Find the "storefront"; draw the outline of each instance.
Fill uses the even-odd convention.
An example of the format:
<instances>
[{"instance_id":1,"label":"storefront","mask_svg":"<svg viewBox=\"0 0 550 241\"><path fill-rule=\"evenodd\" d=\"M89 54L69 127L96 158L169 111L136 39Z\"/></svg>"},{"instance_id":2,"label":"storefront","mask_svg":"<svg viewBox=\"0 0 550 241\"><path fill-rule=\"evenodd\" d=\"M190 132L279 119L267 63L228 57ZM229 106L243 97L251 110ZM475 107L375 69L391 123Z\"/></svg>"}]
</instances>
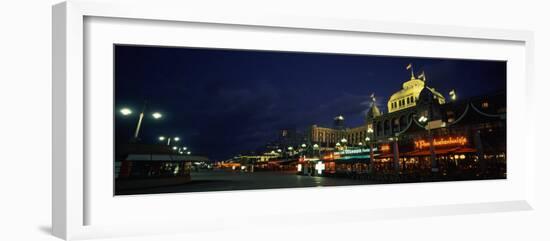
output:
<instances>
[{"instance_id":1,"label":"storefront","mask_svg":"<svg viewBox=\"0 0 550 241\"><path fill-rule=\"evenodd\" d=\"M362 147L347 147L340 150L328 153L322 156L321 162L323 166L322 174L325 176L347 176L359 174L367 173L369 169L369 165L371 161L371 155L377 156L379 154L377 146L373 148L372 153L370 148Z\"/></svg>"}]
</instances>

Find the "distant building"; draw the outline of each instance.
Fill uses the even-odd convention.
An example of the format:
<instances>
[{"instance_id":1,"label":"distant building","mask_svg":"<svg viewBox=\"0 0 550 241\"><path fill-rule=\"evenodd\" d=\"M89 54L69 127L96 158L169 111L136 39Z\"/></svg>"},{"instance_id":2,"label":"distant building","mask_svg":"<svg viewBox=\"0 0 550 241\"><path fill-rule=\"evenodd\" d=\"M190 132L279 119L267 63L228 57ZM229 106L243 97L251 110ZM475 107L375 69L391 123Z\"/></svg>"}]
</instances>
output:
<instances>
[{"instance_id":1,"label":"distant building","mask_svg":"<svg viewBox=\"0 0 550 241\"><path fill-rule=\"evenodd\" d=\"M266 146L267 147L261 151L270 150L277 150L279 149L284 150L289 147L295 147L299 146L304 143L307 139L306 135L302 132L298 132L295 128L283 128L278 131L276 136L273 141L269 142Z\"/></svg>"}]
</instances>

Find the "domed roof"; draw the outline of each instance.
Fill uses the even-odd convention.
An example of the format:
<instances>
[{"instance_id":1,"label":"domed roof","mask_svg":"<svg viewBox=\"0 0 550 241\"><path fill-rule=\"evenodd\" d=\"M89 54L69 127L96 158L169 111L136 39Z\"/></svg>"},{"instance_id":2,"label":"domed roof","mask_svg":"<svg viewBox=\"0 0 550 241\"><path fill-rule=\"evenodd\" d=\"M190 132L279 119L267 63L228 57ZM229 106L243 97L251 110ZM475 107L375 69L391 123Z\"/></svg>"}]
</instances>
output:
<instances>
[{"instance_id":1,"label":"domed roof","mask_svg":"<svg viewBox=\"0 0 550 241\"><path fill-rule=\"evenodd\" d=\"M419 95L419 102L424 103L430 103L434 102L438 104L443 104L445 103L445 99L444 96L443 96L433 88L431 88L426 85L420 92Z\"/></svg>"},{"instance_id":2,"label":"domed roof","mask_svg":"<svg viewBox=\"0 0 550 241\"><path fill-rule=\"evenodd\" d=\"M419 96L419 101L424 102L432 102L435 98L435 97L432 91L426 86L420 91Z\"/></svg>"},{"instance_id":3,"label":"domed roof","mask_svg":"<svg viewBox=\"0 0 550 241\"><path fill-rule=\"evenodd\" d=\"M376 117L381 116L381 112L377 106L373 103L371 106L371 107L367 113L366 116L367 119L372 119Z\"/></svg>"}]
</instances>

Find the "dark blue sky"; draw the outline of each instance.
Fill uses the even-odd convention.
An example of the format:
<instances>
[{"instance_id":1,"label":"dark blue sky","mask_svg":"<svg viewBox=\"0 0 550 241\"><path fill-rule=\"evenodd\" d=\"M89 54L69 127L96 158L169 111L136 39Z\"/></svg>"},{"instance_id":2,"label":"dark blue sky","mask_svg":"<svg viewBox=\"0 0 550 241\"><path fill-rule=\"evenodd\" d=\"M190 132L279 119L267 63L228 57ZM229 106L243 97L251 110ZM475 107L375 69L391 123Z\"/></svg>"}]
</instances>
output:
<instances>
[{"instance_id":1,"label":"dark blue sky","mask_svg":"<svg viewBox=\"0 0 550 241\"><path fill-rule=\"evenodd\" d=\"M386 102L390 95L401 88L402 83L410 78L410 72L405 69L407 63L412 63L417 74L424 70L429 84L447 97L450 89L455 89L459 98L481 95L506 89L506 63L501 61L486 61L332 54L212 49L125 46L116 45L115 50L115 108L129 107L138 113L144 101L148 100L148 110L162 112L165 116L160 120L145 118L140 136L144 142L155 142L158 136L180 136L186 146L190 147L194 153L207 155L212 159L226 159L242 151L255 149L275 137L278 129L291 127L301 130L312 124L331 126L333 117L340 114L346 117L346 126L358 126L364 122L364 113L370 104L369 94L375 93L379 107L386 113ZM135 127L137 115L125 117L115 112L117 142L127 140Z\"/></svg>"}]
</instances>

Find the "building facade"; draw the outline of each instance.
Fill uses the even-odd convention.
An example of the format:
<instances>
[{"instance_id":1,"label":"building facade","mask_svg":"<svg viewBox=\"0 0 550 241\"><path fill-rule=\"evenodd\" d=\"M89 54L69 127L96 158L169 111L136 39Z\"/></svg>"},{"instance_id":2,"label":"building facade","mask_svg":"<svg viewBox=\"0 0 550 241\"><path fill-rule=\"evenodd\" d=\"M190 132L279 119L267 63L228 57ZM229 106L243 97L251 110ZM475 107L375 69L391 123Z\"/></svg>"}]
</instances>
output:
<instances>
[{"instance_id":1,"label":"building facade","mask_svg":"<svg viewBox=\"0 0 550 241\"><path fill-rule=\"evenodd\" d=\"M342 127L344 117L338 116L340 126L331 128L314 125L308 130L310 142L325 147L326 152L320 158L324 165L324 174L335 173L342 170L349 173L365 172L384 173L385 171L400 172L412 171L416 174L421 170L465 177L471 174L475 176L505 177L506 169L506 91L491 93L487 95L457 100L455 90L449 90L449 101L434 88L429 86L423 73L419 79L411 73L411 78L403 83L402 88L393 94L387 102L388 112L384 113L378 108L374 95L363 125L350 128ZM357 157L342 158L342 149L363 150Z\"/></svg>"}]
</instances>

